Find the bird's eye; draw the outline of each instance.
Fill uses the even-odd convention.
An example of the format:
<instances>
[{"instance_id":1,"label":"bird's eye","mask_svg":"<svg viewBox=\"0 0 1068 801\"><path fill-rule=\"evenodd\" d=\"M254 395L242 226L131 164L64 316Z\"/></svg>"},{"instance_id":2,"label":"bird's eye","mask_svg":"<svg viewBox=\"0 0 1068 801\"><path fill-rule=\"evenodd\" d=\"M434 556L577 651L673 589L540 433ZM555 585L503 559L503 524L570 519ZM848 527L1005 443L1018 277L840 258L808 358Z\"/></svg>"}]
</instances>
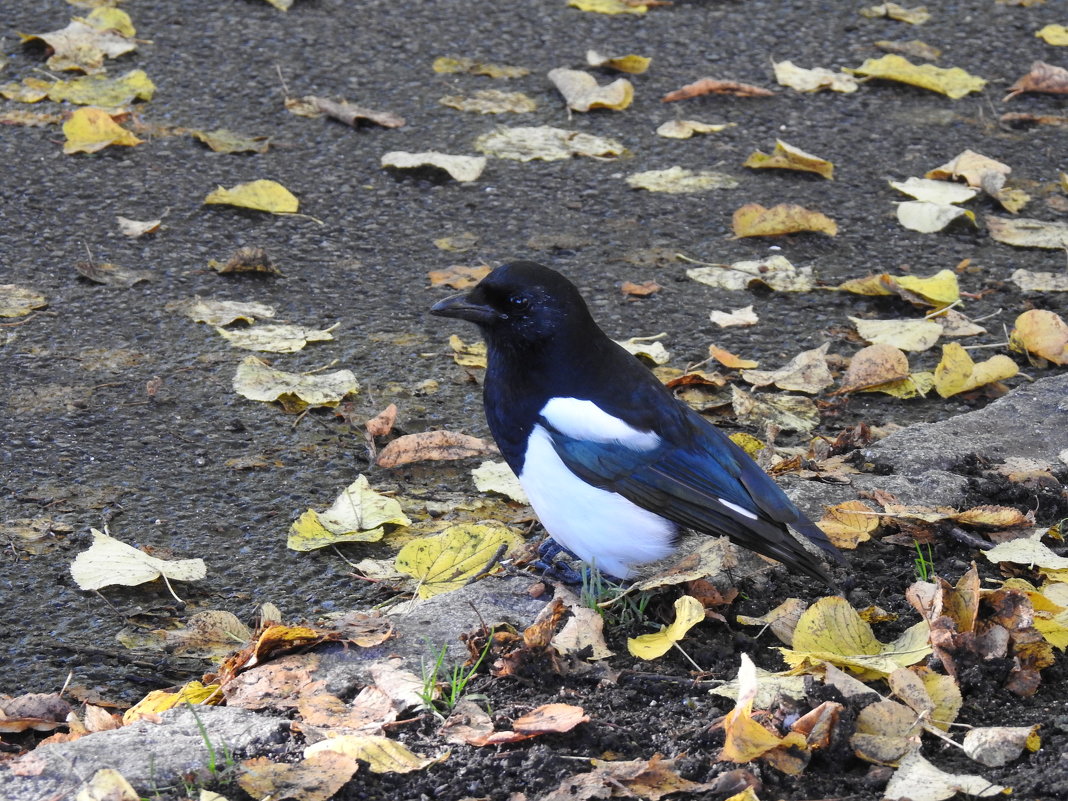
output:
<instances>
[{"instance_id":1,"label":"bird's eye","mask_svg":"<svg viewBox=\"0 0 1068 801\"><path fill-rule=\"evenodd\" d=\"M509 296L507 302L510 310L515 311L524 311L529 307L530 303L529 298L521 294L516 294Z\"/></svg>"}]
</instances>

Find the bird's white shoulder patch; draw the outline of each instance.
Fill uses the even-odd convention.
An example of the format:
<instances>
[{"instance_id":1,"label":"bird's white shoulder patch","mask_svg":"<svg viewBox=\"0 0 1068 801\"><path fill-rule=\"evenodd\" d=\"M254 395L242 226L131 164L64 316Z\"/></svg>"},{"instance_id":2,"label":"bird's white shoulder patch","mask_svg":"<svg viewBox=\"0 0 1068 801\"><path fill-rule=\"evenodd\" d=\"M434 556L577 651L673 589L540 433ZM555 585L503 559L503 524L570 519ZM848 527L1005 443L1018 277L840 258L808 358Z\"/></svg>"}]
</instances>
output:
<instances>
[{"instance_id":1,"label":"bird's white shoulder patch","mask_svg":"<svg viewBox=\"0 0 1068 801\"><path fill-rule=\"evenodd\" d=\"M736 512L746 517L755 520L759 520L758 516L749 510L739 505L725 499L719 498L720 503L730 508Z\"/></svg>"},{"instance_id":2,"label":"bird's white shoulder patch","mask_svg":"<svg viewBox=\"0 0 1068 801\"><path fill-rule=\"evenodd\" d=\"M540 415L556 430L569 437L580 440L603 443L616 442L634 450L652 450L660 445L660 437L652 431L643 431L604 411L591 401L567 397L556 397L549 400L540 411Z\"/></svg>"}]
</instances>

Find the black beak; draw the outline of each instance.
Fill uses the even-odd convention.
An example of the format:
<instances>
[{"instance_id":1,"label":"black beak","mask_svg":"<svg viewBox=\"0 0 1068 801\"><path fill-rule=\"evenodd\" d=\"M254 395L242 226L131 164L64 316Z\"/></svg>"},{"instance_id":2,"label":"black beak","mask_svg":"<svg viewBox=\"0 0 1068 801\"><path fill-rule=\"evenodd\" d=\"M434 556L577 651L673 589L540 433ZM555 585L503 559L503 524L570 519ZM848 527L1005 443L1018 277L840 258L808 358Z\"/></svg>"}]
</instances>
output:
<instances>
[{"instance_id":1,"label":"black beak","mask_svg":"<svg viewBox=\"0 0 1068 801\"><path fill-rule=\"evenodd\" d=\"M430 313L437 316L450 317L466 320L481 325L496 322L499 318L498 312L491 307L472 302L467 294L459 294L440 301L430 308Z\"/></svg>"}]
</instances>

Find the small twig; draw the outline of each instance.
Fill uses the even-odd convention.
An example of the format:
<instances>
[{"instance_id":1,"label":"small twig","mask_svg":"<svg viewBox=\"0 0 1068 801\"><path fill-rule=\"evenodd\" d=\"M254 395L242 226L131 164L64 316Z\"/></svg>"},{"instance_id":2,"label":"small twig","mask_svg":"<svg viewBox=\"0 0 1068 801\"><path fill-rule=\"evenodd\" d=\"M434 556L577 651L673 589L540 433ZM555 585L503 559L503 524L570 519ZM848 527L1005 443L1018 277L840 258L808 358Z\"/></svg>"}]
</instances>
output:
<instances>
[{"instance_id":1,"label":"small twig","mask_svg":"<svg viewBox=\"0 0 1068 801\"><path fill-rule=\"evenodd\" d=\"M687 653L679 644L678 642L673 642L672 644L698 672L704 673L705 672Z\"/></svg>"},{"instance_id":2,"label":"small twig","mask_svg":"<svg viewBox=\"0 0 1068 801\"><path fill-rule=\"evenodd\" d=\"M508 547L506 543L502 543L491 558L481 570L470 578L465 585L469 585L486 575L491 571L502 558L506 552Z\"/></svg>"}]
</instances>

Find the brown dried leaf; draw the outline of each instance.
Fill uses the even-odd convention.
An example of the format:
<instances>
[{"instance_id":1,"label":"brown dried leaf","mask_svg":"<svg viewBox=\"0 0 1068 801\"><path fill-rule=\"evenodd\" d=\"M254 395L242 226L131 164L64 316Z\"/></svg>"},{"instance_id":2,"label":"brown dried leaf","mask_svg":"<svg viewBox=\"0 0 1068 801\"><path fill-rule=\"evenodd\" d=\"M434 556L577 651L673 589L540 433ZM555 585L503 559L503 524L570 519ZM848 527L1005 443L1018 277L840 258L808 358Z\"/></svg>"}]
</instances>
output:
<instances>
[{"instance_id":1,"label":"brown dried leaf","mask_svg":"<svg viewBox=\"0 0 1068 801\"><path fill-rule=\"evenodd\" d=\"M379 467L391 468L414 462L435 460L455 460L498 453L496 447L485 440L464 434L442 430L422 432L403 436L390 442L380 453L377 462Z\"/></svg>"},{"instance_id":2,"label":"brown dried leaf","mask_svg":"<svg viewBox=\"0 0 1068 801\"><path fill-rule=\"evenodd\" d=\"M625 281L621 286L621 290L625 295L639 297L645 297L659 292L662 288L659 284L654 281L649 281L639 284L629 281Z\"/></svg>"},{"instance_id":3,"label":"brown dried leaf","mask_svg":"<svg viewBox=\"0 0 1068 801\"><path fill-rule=\"evenodd\" d=\"M670 102L710 94L724 94L741 97L768 97L776 95L774 91L748 84L727 80L719 80L711 78L703 78L682 87L663 96L662 102Z\"/></svg>"},{"instance_id":4,"label":"brown dried leaf","mask_svg":"<svg viewBox=\"0 0 1068 801\"><path fill-rule=\"evenodd\" d=\"M837 225L834 220L821 213L793 204L781 204L768 208L755 203L750 203L741 207L734 212L732 219L732 229L736 238L759 236L772 236L809 231L824 233L832 237L837 235Z\"/></svg>"},{"instance_id":5,"label":"brown dried leaf","mask_svg":"<svg viewBox=\"0 0 1068 801\"><path fill-rule=\"evenodd\" d=\"M286 98L285 103L287 109L299 116L318 116L325 115L353 127L358 127L361 122L370 122L383 127L392 128L403 127L406 123L405 119L390 112L371 109L342 100L338 101L316 96L305 96L301 98Z\"/></svg>"},{"instance_id":6,"label":"brown dried leaf","mask_svg":"<svg viewBox=\"0 0 1068 801\"><path fill-rule=\"evenodd\" d=\"M432 286L438 286L445 285L458 290L466 289L474 286L492 270L488 265L471 266L455 265L441 270L433 270L427 273Z\"/></svg>"},{"instance_id":7,"label":"brown dried leaf","mask_svg":"<svg viewBox=\"0 0 1068 801\"><path fill-rule=\"evenodd\" d=\"M396 421L397 413L397 408L395 404L391 403L384 410L374 417L366 421L364 425L369 436L374 437L379 437L388 435Z\"/></svg>"},{"instance_id":8,"label":"brown dried leaf","mask_svg":"<svg viewBox=\"0 0 1068 801\"><path fill-rule=\"evenodd\" d=\"M1003 98L1003 102L1011 99L1020 94L1028 92L1059 94L1068 94L1068 69L1048 64L1042 61L1034 61L1031 67L1030 72L1018 79L1009 89L1009 93Z\"/></svg>"},{"instance_id":9,"label":"brown dried leaf","mask_svg":"<svg viewBox=\"0 0 1068 801\"><path fill-rule=\"evenodd\" d=\"M908 357L900 350L890 345L876 344L862 349L853 356L848 369L842 381L842 386L834 394L842 394L867 389L909 377Z\"/></svg>"}]
</instances>

